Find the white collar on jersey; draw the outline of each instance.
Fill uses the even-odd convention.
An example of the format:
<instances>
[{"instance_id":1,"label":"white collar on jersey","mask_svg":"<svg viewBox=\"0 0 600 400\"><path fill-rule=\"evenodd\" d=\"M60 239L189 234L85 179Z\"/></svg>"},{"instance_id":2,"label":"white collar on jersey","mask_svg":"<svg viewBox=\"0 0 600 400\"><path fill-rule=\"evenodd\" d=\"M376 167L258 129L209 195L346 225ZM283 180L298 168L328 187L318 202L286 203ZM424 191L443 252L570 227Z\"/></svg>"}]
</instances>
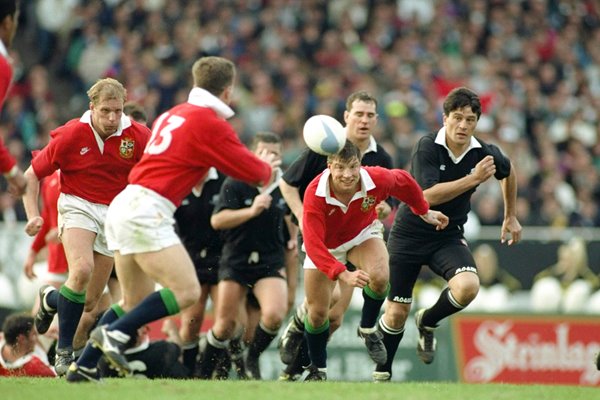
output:
<instances>
[{"instance_id":1,"label":"white collar on jersey","mask_svg":"<svg viewBox=\"0 0 600 400\"><path fill-rule=\"evenodd\" d=\"M329 169L326 169L320 177L315 194L320 197L324 197L327 204L335 205L340 207L344 213L347 212L347 206L331 196L330 192L329 179L331 174ZM361 187L360 191L356 192L349 203L349 204L356 199L366 197L366 193L376 187L375 186L374 182L366 170L361 167L359 171L361 182Z\"/></svg>"},{"instance_id":2,"label":"white collar on jersey","mask_svg":"<svg viewBox=\"0 0 600 400\"><path fill-rule=\"evenodd\" d=\"M0 55L5 56L3 57L8 58L8 51L5 45L1 39L0 41Z\"/></svg>"},{"instance_id":3,"label":"white collar on jersey","mask_svg":"<svg viewBox=\"0 0 600 400\"><path fill-rule=\"evenodd\" d=\"M377 152L377 144L375 139L371 134L368 147L363 154L363 155L370 152Z\"/></svg>"},{"instance_id":4,"label":"white collar on jersey","mask_svg":"<svg viewBox=\"0 0 600 400\"><path fill-rule=\"evenodd\" d=\"M446 144L446 130L444 125L438 132L435 139L435 143L440 145L446 148L450 158L457 165L471 149L476 148L480 148L482 147L479 141L472 135L469 146L459 157L455 157L451 150L450 150Z\"/></svg>"},{"instance_id":5,"label":"white collar on jersey","mask_svg":"<svg viewBox=\"0 0 600 400\"><path fill-rule=\"evenodd\" d=\"M188 99L188 103L197 106L210 108L216 112L221 118L228 119L234 115L234 111L226 104L220 99L211 93L204 89L198 87L194 87L190 92Z\"/></svg>"},{"instance_id":6,"label":"white collar on jersey","mask_svg":"<svg viewBox=\"0 0 600 400\"><path fill-rule=\"evenodd\" d=\"M91 110L87 110L80 119L80 123L88 124L91 128L94 134L97 143L102 154L103 153L104 145L104 141L99 135L92 125L91 120ZM116 132L109 137L117 136L121 135L123 130L131 126L131 121L129 117L122 113L119 126Z\"/></svg>"}]
</instances>

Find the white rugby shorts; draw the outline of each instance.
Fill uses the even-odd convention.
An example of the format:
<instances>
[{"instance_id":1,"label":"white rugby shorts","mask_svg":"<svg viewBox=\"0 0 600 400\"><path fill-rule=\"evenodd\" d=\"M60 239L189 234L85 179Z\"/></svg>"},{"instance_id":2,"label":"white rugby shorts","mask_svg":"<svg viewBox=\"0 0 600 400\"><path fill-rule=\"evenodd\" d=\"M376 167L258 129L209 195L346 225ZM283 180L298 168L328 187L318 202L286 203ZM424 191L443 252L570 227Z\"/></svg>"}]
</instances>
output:
<instances>
[{"instance_id":1,"label":"white rugby shorts","mask_svg":"<svg viewBox=\"0 0 600 400\"><path fill-rule=\"evenodd\" d=\"M81 228L96 233L96 237L93 250L108 257L113 257L113 252L108 249L104 228L107 210L108 206L101 204L89 202L77 196L61 193L59 196L57 207L58 211L58 233L60 238L65 229L72 228Z\"/></svg>"},{"instance_id":2,"label":"white rugby shorts","mask_svg":"<svg viewBox=\"0 0 600 400\"><path fill-rule=\"evenodd\" d=\"M175 224L174 213L176 208L172 202L155 192L139 185L129 185L114 198L108 209L106 223L106 234L109 250L118 251L124 255L158 251L165 248L182 243L175 231Z\"/></svg>"},{"instance_id":3,"label":"white rugby shorts","mask_svg":"<svg viewBox=\"0 0 600 400\"><path fill-rule=\"evenodd\" d=\"M369 239L376 238L383 240L383 236L384 228L382 223L380 220L376 219L369 225L360 232L357 236L334 249L329 249L329 252L339 261L343 264L346 264L347 260L347 253L353 248L359 245ZM317 269L316 265L310 259L308 255L306 255L303 265L303 269ZM306 253L304 243L302 246L302 250Z\"/></svg>"}]
</instances>

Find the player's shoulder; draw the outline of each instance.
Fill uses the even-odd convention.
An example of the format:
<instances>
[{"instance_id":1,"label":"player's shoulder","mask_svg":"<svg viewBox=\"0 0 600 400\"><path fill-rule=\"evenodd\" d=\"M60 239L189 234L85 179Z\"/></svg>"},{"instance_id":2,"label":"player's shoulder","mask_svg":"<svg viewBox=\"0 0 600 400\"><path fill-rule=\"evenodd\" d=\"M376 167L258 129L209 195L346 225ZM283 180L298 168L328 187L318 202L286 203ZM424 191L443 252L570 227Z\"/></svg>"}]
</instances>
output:
<instances>
[{"instance_id":1,"label":"player's shoulder","mask_svg":"<svg viewBox=\"0 0 600 400\"><path fill-rule=\"evenodd\" d=\"M52 139L60 138L63 140L76 139L80 140L81 138L79 136L81 129L86 129L86 127L90 129L89 124L81 122L79 118L75 118L68 121L64 124L54 129L49 133Z\"/></svg>"}]
</instances>

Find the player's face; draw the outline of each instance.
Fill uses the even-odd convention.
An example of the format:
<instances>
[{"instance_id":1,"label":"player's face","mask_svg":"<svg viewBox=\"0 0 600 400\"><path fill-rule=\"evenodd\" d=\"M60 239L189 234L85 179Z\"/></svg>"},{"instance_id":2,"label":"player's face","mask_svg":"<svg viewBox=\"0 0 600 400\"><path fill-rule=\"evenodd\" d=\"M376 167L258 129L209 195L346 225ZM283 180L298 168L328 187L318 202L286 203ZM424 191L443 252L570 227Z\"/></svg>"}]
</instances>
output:
<instances>
[{"instance_id":1,"label":"player's face","mask_svg":"<svg viewBox=\"0 0 600 400\"><path fill-rule=\"evenodd\" d=\"M105 100L101 100L96 104L90 103L90 105L92 124L95 129L101 137L106 138L113 134L118 130L124 105L123 101L118 99L109 99Z\"/></svg>"},{"instance_id":2,"label":"player's face","mask_svg":"<svg viewBox=\"0 0 600 400\"><path fill-rule=\"evenodd\" d=\"M452 150L456 149L459 150L464 149L469 146L470 141L477 124L477 115L472 110L470 106L467 106L450 112L448 116L444 115L443 119L446 130L446 140L448 147Z\"/></svg>"},{"instance_id":3,"label":"player's face","mask_svg":"<svg viewBox=\"0 0 600 400\"><path fill-rule=\"evenodd\" d=\"M353 142L364 140L369 138L378 121L378 116L376 112L376 108L375 103L357 100L353 102L350 110L345 111L344 116L344 120L346 124L347 133L347 137Z\"/></svg>"},{"instance_id":4,"label":"player's face","mask_svg":"<svg viewBox=\"0 0 600 400\"><path fill-rule=\"evenodd\" d=\"M333 162L328 165L331 175L331 184L332 188L336 194L352 194L356 192L360 177L359 173L361 164L357 158L352 158L351 160L344 162L340 160L333 160Z\"/></svg>"},{"instance_id":5,"label":"player's face","mask_svg":"<svg viewBox=\"0 0 600 400\"><path fill-rule=\"evenodd\" d=\"M255 152L257 155L263 153L261 152L265 152L268 154L273 154L274 156L274 161L278 161L281 160L282 147L280 143L271 143L259 142L256 147Z\"/></svg>"}]
</instances>

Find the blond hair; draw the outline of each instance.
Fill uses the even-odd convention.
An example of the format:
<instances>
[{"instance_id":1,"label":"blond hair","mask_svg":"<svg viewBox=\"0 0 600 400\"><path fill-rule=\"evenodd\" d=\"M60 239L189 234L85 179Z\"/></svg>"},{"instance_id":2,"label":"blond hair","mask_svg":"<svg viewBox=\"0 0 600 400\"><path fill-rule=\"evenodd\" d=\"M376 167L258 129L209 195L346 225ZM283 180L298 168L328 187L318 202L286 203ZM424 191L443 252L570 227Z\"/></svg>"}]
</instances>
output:
<instances>
[{"instance_id":1,"label":"blond hair","mask_svg":"<svg viewBox=\"0 0 600 400\"><path fill-rule=\"evenodd\" d=\"M121 100L125 102L127 98L127 92L123 85L118 81L112 78L104 78L98 80L87 92L88 97L92 104L96 105L103 100L107 100L116 99Z\"/></svg>"}]
</instances>

